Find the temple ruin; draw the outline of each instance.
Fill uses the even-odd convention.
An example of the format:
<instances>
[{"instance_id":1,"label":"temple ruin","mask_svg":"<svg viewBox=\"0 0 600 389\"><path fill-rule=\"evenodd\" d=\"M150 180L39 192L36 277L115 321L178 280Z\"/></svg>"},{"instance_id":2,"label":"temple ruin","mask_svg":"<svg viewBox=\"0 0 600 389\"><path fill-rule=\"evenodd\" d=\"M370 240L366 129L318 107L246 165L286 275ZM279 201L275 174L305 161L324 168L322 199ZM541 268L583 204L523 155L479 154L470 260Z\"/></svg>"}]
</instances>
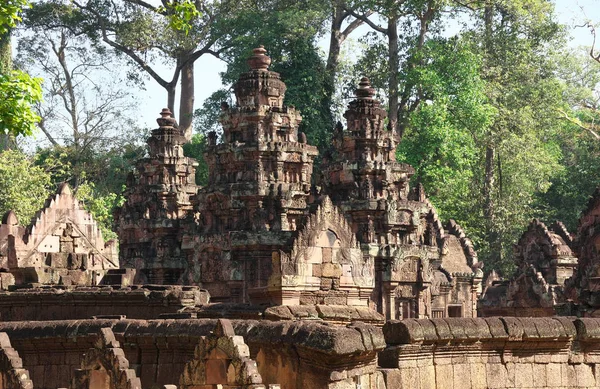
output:
<instances>
[{"instance_id":1,"label":"temple ruin","mask_svg":"<svg viewBox=\"0 0 600 389\"><path fill-rule=\"evenodd\" d=\"M136 268L136 281L169 284L198 285L208 290L214 303L246 303L271 306L334 305L371 307L390 319L414 317L474 317L476 301L481 291L482 274L477 269L477 256L459 227L454 233L447 233L421 186L410 190L410 179L415 169L394 159L399 138L385 128L386 112L375 98L368 79L362 79L345 115L349 128L338 125L333 133L334 157L324 163L321 192L313 183L313 164L318 152L298 129L302 119L299 112L283 103L286 87L278 74L268 69L271 59L258 47L248 61L250 71L241 75L234 87L237 103L235 108L222 104L221 121L223 132L220 143L215 132L209 133L205 157L209 168L208 184L193 194L194 162L182 156L180 135L175 135L177 126L165 111L149 141L150 157L140 162L136 179L129 182L126 205L117 213L121 243L121 266Z\"/></svg>"},{"instance_id":2,"label":"temple ruin","mask_svg":"<svg viewBox=\"0 0 600 389\"><path fill-rule=\"evenodd\" d=\"M298 129L302 119L296 108L284 106L285 85L278 74L269 70L270 60L263 47L255 49L248 62L250 68L235 85L236 106L221 105L222 137L213 132L207 135L208 185L199 188L194 182L196 161L183 155L185 139L170 111L165 109L148 141L149 154L128 178L125 205L114 213L121 247L118 254L115 242L105 242L91 215L84 210L67 185L62 185L28 227L22 227L12 211L5 215L0 226L0 388L175 389L286 389L581 388L600 388L600 321L597 317L600 259L597 242L600 190L594 195L574 237L559 222L548 227L535 219L514 248L518 267L514 276L505 282L492 275L486 282L472 242L453 219L443 224L420 184L411 184L414 168L396 161L395 151L400 139L385 128L386 114L367 78L362 78L346 112L346 129L341 122L333 130L332 153L325 156L318 172L313 171L317 150Z\"/></svg>"},{"instance_id":3,"label":"temple ruin","mask_svg":"<svg viewBox=\"0 0 600 389\"><path fill-rule=\"evenodd\" d=\"M549 228L538 220L533 220L518 242L514 247L514 252L517 268L515 273L508 281L496 281L487 286L479 303L479 310L480 316L552 316L565 312L568 298L565 289L565 281L571 277L577 264L577 259L572 251L572 238L562 223L555 223Z\"/></svg>"},{"instance_id":4,"label":"temple ruin","mask_svg":"<svg viewBox=\"0 0 600 389\"><path fill-rule=\"evenodd\" d=\"M21 226L14 212L10 211L5 214L0 225L0 278L3 290L14 284L21 285L27 284L96 285L101 283L104 276L119 267L117 243L113 241L104 242L101 232L91 214L85 210L73 194L67 183L61 185L55 194L49 197L40 211L36 213L31 223L25 227Z\"/></svg>"}]
</instances>

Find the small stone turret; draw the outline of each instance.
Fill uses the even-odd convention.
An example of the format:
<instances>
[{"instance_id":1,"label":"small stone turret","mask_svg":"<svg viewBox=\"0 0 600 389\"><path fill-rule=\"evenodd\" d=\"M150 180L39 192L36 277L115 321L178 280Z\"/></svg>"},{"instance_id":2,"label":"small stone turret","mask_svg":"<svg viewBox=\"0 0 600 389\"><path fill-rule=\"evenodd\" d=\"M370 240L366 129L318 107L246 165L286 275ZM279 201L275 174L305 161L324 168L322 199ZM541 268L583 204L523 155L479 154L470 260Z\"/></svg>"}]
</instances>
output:
<instances>
[{"instance_id":1,"label":"small stone turret","mask_svg":"<svg viewBox=\"0 0 600 389\"><path fill-rule=\"evenodd\" d=\"M120 240L120 261L121 267L137 269L136 276L136 283L150 283L173 284L179 283L187 265L181 246L181 235L182 221L191 215L192 206L189 198L196 194L195 173L196 161L184 156L183 149L186 140L179 130L176 121L169 110L164 108L157 120L159 127L153 131L147 141L149 157L137 162L136 171L129 176L125 193L126 203L114 213Z\"/></svg>"}]
</instances>

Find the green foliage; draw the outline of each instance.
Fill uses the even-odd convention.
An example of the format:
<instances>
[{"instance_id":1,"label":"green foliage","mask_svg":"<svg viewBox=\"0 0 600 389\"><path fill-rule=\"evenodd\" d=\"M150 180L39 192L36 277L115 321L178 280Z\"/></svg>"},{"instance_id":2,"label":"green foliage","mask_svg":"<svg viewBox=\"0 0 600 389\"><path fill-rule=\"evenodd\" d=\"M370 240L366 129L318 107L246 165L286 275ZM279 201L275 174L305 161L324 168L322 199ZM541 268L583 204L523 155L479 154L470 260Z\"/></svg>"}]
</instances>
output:
<instances>
[{"instance_id":1,"label":"green foliage","mask_svg":"<svg viewBox=\"0 0 600 389\"><path fill-rule=\"evenodd\" d=\"M418 179L427 189L428 193L443 219L458 218L468 227L467 218L459 216L469 214L472 210L471 188L478 159L477 141L489 125L496 111L487 101L484 91L485 84L479 75L481 60L464 43L457 39L436 39L428 42L423 53L426 65L405 72L404 76L416 85L422 85L422 94L427 97L425 103L420 105L418 109L410 114L410 124L398 150L398 160L409 163L415 167Z\"/></svg>"},{"instance_id":2,"label":"green foliage","mask_svg":"<svg viewBox=\"0 0 600 389\"><path fill-rule=\"evenodd\" d=\"M195 181L197 185L203 186L208 184L208 166L204 159L204 155L206 147L206 139L204 134L200 133L201 134L193 134L191 141L183 146L185 156L193 158L200 164L196 167Z\"/></svg>"},{"instance_id":3,"label":"green foliage","mask_svg":"<svg viewBox=\"0 0 600 389\"><path fill-rule=\"evenodd\" d=\"M77 187L76 195L79 200L83 202L85 209L91 213L98 224L105 240L116 239L118 238L117 234L112 230L113 218L112 212L115 207L119 207L123 205L125 198L121 194L111 193L102 194L96 189L96 185L92 182L84 182Z\"/></svg>"},{"instance_id":4,"label":"green foliage","mask_svg":"<svg viewBox=\"0 0 600 389\"><path fill-rule=\"evenodd\" d=\"M7 150L0 153L0 213L3 214L10 210L14 211L22 225L27 225L36 212L43 207L44 203L50 192L51 184L50 175L41 168L34 165L32 161L24 154L15 150Z\"/></svg>"},{"instance_id":5,"label":"green foliage","mask_svg":"<svg viewBox=\"0 0 600 389\"><path fill-rule=\"evenodd\" d=\"M16 27L17 23L21 21L21 13L23 8L28 6L29 2L26 0L3 0L0 4L0 36L8 33L12 28Z\"/></svg>"},{"instance_id":6,"label":"green foliage","mask_svg":"<svg viewBox=\"0 0 600 389\"><path fill-rule=\"evenodd\" d=\"M40 118L34 111L32 106L42 99L41 84L42 80L38 78L33 78L21 71L13 71L8 74L0 75L0 133L15 135L31 135L36 128L36 124Z\"/></svg>"},{"instance_id":7,"label":"green foliage","mask_svg":"<svg viewBox=\"0 0 600 389\"><path fill-rule=\"evenodd\" d=\"M327 97L325 85L326 81L325 64L316 45L316 39L320 36L325 21L329 15L329 3L310 0L308 2L260 1L238 13L235 19L228 21L228 25L221 28L228 28L232 37L231 48L221 55L228 63L227 71L222 74L223 83L230 86L238 79L240 74L249 70L245 60L251 55L253 48L264 45L272 59L270 70L280 73L287 86L285 104L294 106L300 111L303 118L300 130L306 133L310 143L325 147L333 124L331 113L331 102ZM197 118L202 123L201 128L214 124L218 114L219 101L212 97L207 103L211 109L206 110L207 105L197 112ZM224 92L220 92L219 96L223 96Z\"/></svg>"},{"instance_id":8,"label":"green foliage","mask_svg":"<svg viewBox=\"0 0 600 389\"><path fill-rule=\"evenodd\" d=\"M31 107L42 99L41 84L41 79L33 78L21 71L11 70L10 32L21 19L20 15L24 6L28 6L28 2L24 0L4 0L0 5L0 134L5 134L13 136L22 135L31 135L40 118Z\"/></svg>"},{"instance_id":9,"label":"green foliage","mask_svg":"<svg viewBox=\"0 0 600 389\"><path fill-rule=\"evenodd\" d=\"M197 132L204 135L211 131L221 134L222 128L219 122L219 118L221 114L221 103L226 103L232 106L233 102L231 98L231 94L228 90L220 89L216 91L204 101L201 108L195 110L194 115L194 126Z\"/></svg>"},{"instance_id":10,"label":"green foliage","mask_svg":"<svg viewBox=\"0 0 600 389\"><path fill-rule=\"evenodd\" d=\"M600 83L600 65L590 58L586 50L579 53L570 51L559 52L554 56L559 76L564 85L563 98L569 106L561 109L558 113L562 118L563 129L555 134L553 141L560 145L562 156L560 162L562 169L552 180L552 185L546 193L539 193L536 206L539 210L539 217L545 220L561 220L572 233L576 231L580 214L586 208L589 197L600 184L600 142L588 129L596 129L595 125L600 119L600 113L597 108L600 98L598 90Z\"/></svg>"},{"instance_id":11,"label":"green foliage","mask_svg":"<svg viewBox=\"0 0 600 389\"><path fill-rule=\"evenodd\" d=\"M201 14L192 1L188 0L184 0L180 1L170 2L165 6L161 6L156 10L160 14L168 14L169 25L172 29L184 32L186 36L194 27L194 22Z\"/></svg>"},{"instance_id":12,"label":"green foliage","mask_svg":"<svg viewBox=\"0 0 600 389\"><path fill-rule=\"evenodd\" d=\"M126 181L126 177L133 168L136 161L145 156L145 147L133 142L124 142L107 151L94 153L90 151L81 158L81 154L73 155L73 147L51 147L38 150L35 156L35 164L37 169L42 169L50 178L51 182L55 185L61 182L69 182L74 189L78 199L83 201L86 210L90 212L98 223L106 240L116 238L116 234L112 230L113 219L112 212L113 208L122 204L123 200L122 194Z\"/></svg>"}]
</instances>

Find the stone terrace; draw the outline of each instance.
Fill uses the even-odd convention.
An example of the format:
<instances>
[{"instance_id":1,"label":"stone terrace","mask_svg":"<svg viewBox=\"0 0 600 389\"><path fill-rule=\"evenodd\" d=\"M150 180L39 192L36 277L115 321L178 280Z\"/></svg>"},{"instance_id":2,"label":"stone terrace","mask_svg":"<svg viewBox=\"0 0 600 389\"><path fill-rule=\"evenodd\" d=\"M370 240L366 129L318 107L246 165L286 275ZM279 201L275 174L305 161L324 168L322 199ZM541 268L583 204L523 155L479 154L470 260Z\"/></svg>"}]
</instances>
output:
<instances>
[{"instance_id":1,"label":"stone terrace","mask_svg":"<svg viewBox=\"0 0 600 389\"><path fill-rule=\"evenodd\" d=\"M275 383L286 389L315 388L339 389L466 388L596 388L600 386L600 320L593 318L471 318L411 319L387 322L383 329L360 323L343 327L314 322L275 322L233 319L227 337L241 336L248 346L249 358L257 362L257 372L265 383ZM129 383L139 376L142 388L179 383L185 369L188 379L205 368L202 349L194 351L207 335L218 332L217 320L99 320L0 323L0 331L9 335L12 346L18 353L36 388L68 387L76 370L80 371L82 354L98 345L99 336L109 337L108 328L114 335L114 340L102 340L111 348L123 351L107 351L123 357L130 372Z\"/></svg>"}]
</instances>

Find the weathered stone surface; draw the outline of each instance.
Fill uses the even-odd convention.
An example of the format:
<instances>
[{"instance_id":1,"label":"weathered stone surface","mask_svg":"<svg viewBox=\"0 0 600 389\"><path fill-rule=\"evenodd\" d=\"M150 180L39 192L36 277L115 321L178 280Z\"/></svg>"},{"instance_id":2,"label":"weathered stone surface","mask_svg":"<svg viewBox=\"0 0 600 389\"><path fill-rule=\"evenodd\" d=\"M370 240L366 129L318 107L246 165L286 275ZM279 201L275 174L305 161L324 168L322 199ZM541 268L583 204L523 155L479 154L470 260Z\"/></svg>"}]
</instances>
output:
<instances>
[{"instance_id":1,"label":"weathered stone surface","mask_svg":"<svg viewBox=\"0 0 600 389\"><path fill-rule=\"evenodd\" d=\"M73 389L102 387L108 389L142 389L141 382L133 369L130 369L129 362L125 356L120 344L115 338L113 331L109 328L101 328L95 347L88 350L85 354L81 363L81 369L76 370L71 382L70 388Z\"/></svg>"},{"instance_id":2,"label":"weathered stone surface","mask_svg":"<svg viewBox=\"0 0 600 389\"><path fill-rule=\"evenodd\" d=\"M423 330L418 320L412 319L406 319L401 321L389 321L384 324L383 331L386 342L391 345L402 344L406 344L423 341L424 337Z\"/></svg>"},{"instance_id":3,"label":"weathered stone surface","mask_svg":"<svg viewBox=\"0 0 600 389\"><path fill-rule=\"evenodd\" d=\"M22 360L19 356L18 352L12 347L9 337L5 332L0 332L0 384L2 388L13 389L32 389L33 385L28 370L24 369Z\"/></svg>"},{"instance_id":4,"label":"weathered stone surface","mask_svg":"<svg viewBox=\"0 0 600 389\"><path fill-rule=\"evenodd\" d=\"M564 286L566 280L572 276L577 263L577 259L571 249L572 241L570 235L561 223L556 223L549 228L543 223L535 218L521 237L514 249L517 270L510 280L503 282L486 282L487 286L478 305L478 311L484 316L510 315L515 316L551 316L556 314L567 302Z\"/></svg>"},{"instance_id":5,"label":"weathered stone surface","mask_svg":"<svg viewBox=\"0 0 600 389\"><path fill-rule=\"evenodd\" d=\"M180 284L183 280L183 275L187 268L187 262L182 246L182 236L183 220L193 217L190 197L196 193L195 174L196 161L183 155L183 146L186 141L170 111L165 109L158 120L159 128L153 131L148 141L149 157L138 161L135 174L129 175L125 193L126 203L114 213L120 244L119 258L121 267L136 269L135 283Z\"/></svg>"},{"instance_id":6,"label":"weathered stone surface","mask_svg":"<svg viewBox=\"0 0 600 389\"><path fill-rule=\"evenodd\" d=\"M426 198L422 187L418 186L413 192L409 192L409 179L415 172L411 166L397 162L395 156L395 150L400 138L385 128L386 112L379 101L374 98L375 92L367 78L362 78L356 91L356 99L351 101L344 115L347 121L347 130L339 122L334 130L333 145L335 152L332 158L325 156L325 169L322 175L323 189L344 212L362 245L364 254L372 258L382 281L376 288L373 302L383 301L383 306L378 306L379 312L385 315L388 320L412 318L459 316L475 317L474 302L480 292L482 272L477 267L477 256L470 241L455 222L449 223L447 234L438 218L435 210Z\"/></svg>"},{"instance_id":7,"label":"weathered stone surface","mask_svg":"<svg viewBox=\"0 0 600 389\"><path fill-rule=\"evenodd\" d=\"M11 273L0 273L0 289L7 289L14 284L23 285L30 283L73 285L93 285L100 284L107 273L118 267L117 246L115 241L104 242L101 232L92 216L80 204L67 184L62 183L55 194L47 199L42 209L37 212L31 223L26 227L20 226L14 212L10 211L4 215L0 230L0 268ZM132 280L122 280L126 284Z\"/></svg>"},{"instance_id":8,"label":"weathered stone surface","mask_svg":"<svg viewBox=\"0 0 600 389\"><path fill-rule=\"evenodd\" d=\"M200 305L207 304L210 297L206 291L194 286L167 286L147 285L126 287L98 286L83 287L79 286L45 286L13 288L9 291L0 291L0 318L5 321L52 320L59 320L88 319L94 316L121 315L135 319L152 319L166 313L172 314L184 309L192 308Z\"/></svg>"},{"instance_id":9,"label":"weathered stone surface","mask_svg":"<svg viewBox=\"0 0 600 389\"><path fill-rule=\"evenodd\" d=\"M226 387L234 387L242 389L262 389L266 388L257 367L257 362L250 358L250 352L242 337L235 335L233 327L230 321L223 319L219 319L214 330L211 335L203 336L196 348L193 359L187 363L180 379L180 389L190 389L221 386Z\"/></svg>"}]
</instances>

